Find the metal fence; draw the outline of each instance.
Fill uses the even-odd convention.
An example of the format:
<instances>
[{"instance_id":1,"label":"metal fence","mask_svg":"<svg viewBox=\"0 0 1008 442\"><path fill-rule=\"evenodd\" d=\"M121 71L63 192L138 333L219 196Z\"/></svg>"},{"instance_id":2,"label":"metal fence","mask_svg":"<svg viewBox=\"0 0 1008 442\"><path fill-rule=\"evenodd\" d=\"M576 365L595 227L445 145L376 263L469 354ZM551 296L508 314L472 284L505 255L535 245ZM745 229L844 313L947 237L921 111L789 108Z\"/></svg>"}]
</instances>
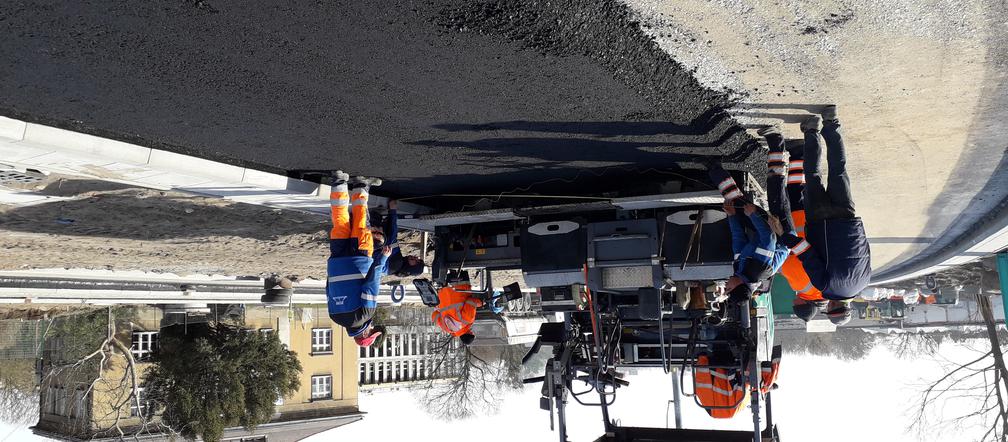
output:
<instances>
[{"instance_id":1,"label":"metal fence","mask_svg":"<svg viewBox=\"0 0 1008 442\"><path fill-rule=\"evenodd\" d=\"M11 320L0 320L0 360L27 359L34 359L41 356L43 336L51 320L29 320L13 319Z\"/></svg>"}]
</instances>

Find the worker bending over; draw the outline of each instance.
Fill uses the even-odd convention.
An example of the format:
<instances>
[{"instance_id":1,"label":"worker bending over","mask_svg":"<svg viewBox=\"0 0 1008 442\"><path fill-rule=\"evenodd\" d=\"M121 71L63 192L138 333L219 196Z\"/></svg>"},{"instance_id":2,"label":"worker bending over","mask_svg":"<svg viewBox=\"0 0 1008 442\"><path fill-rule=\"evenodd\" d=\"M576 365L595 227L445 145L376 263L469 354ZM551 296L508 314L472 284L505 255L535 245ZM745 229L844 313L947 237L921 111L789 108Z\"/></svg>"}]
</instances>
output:
<instances>
[{"instance_id":1,"label":"worker bending over","mask_svg":"<svg viewBox=\"0 0 1008 442\"><path fill-rule=\"evenodd\" d=\"M439 301L438 307L432 314L432 321L447 333L460 338L461 342L468 346L474 341L475 337L471 330L473 324L475 320L477 309L485 304L477 295L468 293L471 288L469 280L465 279L447 287L443 287L438 291Z\"/></svg>"},{"instance_id":2,"label":"worker bending over","mask_svg":"<svg viewBox=\"0 0 1008 442\"><path fill-rule=\"evenodd\" d=\"M790 142L788 147L779 129L775 126L769 126L757 132L766 139L769 148L768 159L768 201L771 217L769 223L775 232L789 232L804 240L806 221L802 196L805 180L804 175L803 142ZM813 285L797 256L789 254L779 271L797 295L792 303L794 314L806 322L810 320L820 311L827 307L827 301L823 299L821 291ZM789 159L785 159L785 149L788 153Z\"/></svg>"},{"instance_id":3,"label":"worker bending over","mask_svg":"<svg viewBox=\"0 0 1008 442\"><path fill-rule=\"evenodd\" d=\"M371 219L382 225L381 229L385 240L385 245L391 246L391 252L384 265L380 270L382 275L387 275L391 274L400 277L404 277L420 275L425 270L425 263L418 257L414 255L403 255L398 243L397 208L398 204L396 200L390 200L388 203L388 213L383 217L377 213Z\"/></svg>"},{"instance_id":4,"label":"worker bending over","mask_svg":"<svg viewBox=\"0 0 1008 442\"><path fill-rule=\"evenodd\" d=\"M778 244L776 236L771 230L766 220L758 214L756 206L747 201L743 207L745 217L737 214L736 201L743 200L743 194L732 177L720 165L710 165L709 172L712 180L718 187L725 199L723 207L728 218L732 241L732 248L734 256L733 275L728 279L725 288L730 300L737 302L748 300L764 279L772 277L784 262L788 254L788 249ZM753 237L748 236L745 229L746 218L755 231Z\"/></svg>"},{"instance_id":5,"label":"worker bending over","mask_svg":"<svg viewBox=\"0 0 1008 442\"><path fill-rule=\"evenodd\" d=\"M752 388L747 370L740 367L729 349L721 345L714 345L712 349L699 354L694 369L694 391L700 404L711 417L718 419L732 418L748 404ZM765 395L775 388L781 359L782 347L778 345L771 349L771 361L760 361L760 384L758 388L759 394Z\"/></svg>"},{"instance_id":6,"label":"worker bending over","mask_svg":"<svg viewBox=\"0 0 1008 442\"><path fill-rule=\"evenodd\" d=\"M813 286L822 292L822 296L827 300L826 314L836 324L846 323L851 317L849 302L868 285L871 274L870 249L862 221L856 214L846 167L846 157L835 106L827 106L820 115L814 115L800 125L805 137L803 157L805 184L803 198L806 217L806 230L804 239L793 232L782 232L781 239L799 259ZM827 147L828 174L824 184L823 179L820 134Z\"/></svg>"},{"instance_id":7,"label":"worker bending over","mask_svg":"<svg viewBox=\"0 0 1008 442\"><path fill-rule=\"evenodd\" d=\"M382 334L384 329L373 325L372 318L376 310L381 275L380 271L391 252L390 247L382 245L383 235L368 228L368 198L370 185L381 185L381 179L357 177L351 180L345 172L337 171L331 182L330 204L333 227L330 233L330 256L327 261L327 277L326 290L329 315L334 322L344 327L348 335L352 337L359 346L371 346ZM381 248L376 259L372 255L376 248Z\"/></svg>"}]
</instances>

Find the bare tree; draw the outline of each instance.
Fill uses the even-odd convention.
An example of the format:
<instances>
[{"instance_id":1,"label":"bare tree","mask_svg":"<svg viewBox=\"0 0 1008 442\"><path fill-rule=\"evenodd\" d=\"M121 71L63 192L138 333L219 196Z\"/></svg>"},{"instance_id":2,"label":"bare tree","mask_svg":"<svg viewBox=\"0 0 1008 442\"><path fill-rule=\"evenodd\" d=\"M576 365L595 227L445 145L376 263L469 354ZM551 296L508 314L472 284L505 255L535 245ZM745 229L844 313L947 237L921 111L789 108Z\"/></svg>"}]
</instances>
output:
<instances>
[{"instance_id":1,"label":"bare tree","mask_svg":"<svg viewBox=\"0 0 1008 442\"><path fill-rule=\"evenodd\" d=\"M139 392L140 378L137 362L128 346L117 337L115 310L110 307L105 309L79 311L56 317L43 336L47 347L43 357L41 386L45 403L59 415L67 417L63 430L77 434L95 436L117 436L121 439L153 431L167 430L159 425L153 425ZM140 424L124 428L123 422L130 417L138 417Z\"/></svg>"},{"instance_id":2,"label":"bare tree","mask_svg":"<svg viewBox=\"0 0 1008 442\"><path fill-rule=\"evenodd\" d=\"M34 422L38 415L38 394L30 389L27 390L14 385L7 379L0 379L0 422L16 425L29 425Z\"/></svg>"},{"instance_id":3,"label":"bare tree","mask_svg":"<svg viewBox=\"0 0 1008 442\"><path fill-rule=\"evenodd\" d=\"M521 388L521 356L525 353L515 346L474 347L460 346L457 339L447 336L433 343L437 355L433 366L436 373L444 373L448 377L440 379L430 379L419 397L429 413L444 420L454 420L477 416L491 415L499 411L500 398L506 390Z\"/></svg>"},{"instance_id":4,"label":"bare tree","mask_svg":"<svg viewBox=\"0 0 1008 442\"><path fill-rule=\"evenodd\" d=\"M889 333L882 342L884 346L894 354L898 359L908 359L923 356L932 356L936 354L945 336L940 333L912 332Z\"/></svg>"},{"instance_id":5,"label":"bare tree","mask_svg":"<svg viewBox=\"0 0 1008 442\"><path fill-rule=\"evenodd\" d=\"M1002 347L988 296L980 293L976 297L986 330L986 343L969 347L976 352L975 357L966 362L942 361L947 373L927 385L920 394L919 400L913 405L911 428L919 435L927 434L934 436L936 432L979 430L984 432L978 442L995 441L1004 442L1008 436L1008 372L1005 365Z\"/></svg>"}]
</instances>

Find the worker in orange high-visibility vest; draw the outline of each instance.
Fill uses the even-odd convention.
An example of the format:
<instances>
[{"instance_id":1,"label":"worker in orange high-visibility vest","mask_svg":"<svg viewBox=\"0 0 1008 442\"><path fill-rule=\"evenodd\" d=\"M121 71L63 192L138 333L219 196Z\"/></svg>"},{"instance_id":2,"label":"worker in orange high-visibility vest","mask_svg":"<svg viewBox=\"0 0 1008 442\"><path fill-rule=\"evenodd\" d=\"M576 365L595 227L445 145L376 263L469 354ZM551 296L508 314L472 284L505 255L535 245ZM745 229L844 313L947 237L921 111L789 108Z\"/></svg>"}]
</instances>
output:
<instances>
[{"instance_id":1,"label":"worker in orange high-visibility vest","mask_svg":"<svg viewBox=\"0 0 1008 442\"><path fill-rule=\"evenodd\" d=\"M770 126L757 132L766 138L769 147L768 158L768 203L772 216L771 225L785 232L791 231L804 240L806 222L802 194L805 182L804 172L803 145L801 141L792 142L787 150L790 158L785 164L785 141L777 126ZM821 291L813 285L797 255L789 254L779 271L796 293L796 297L792 303L795 316L807 322L828 305L823 297Z\"/></svg>"},{"instance_id":2,"label":"worker in orange high-visibility vest","mask_svg":"<svg viewBox=\"0 0 1008 442\"><path fill-rule=\"evenodd\" d=\"M734 363L733 358L726 356L731 353L723 350L712 353L703 353L698 355L696 365L694 369L695 393L699 402L705 409L711 417L722 419L734 417L739 411L743 410L748 402L751 388L748 373L736 368L723 368L724 365ZM768 393L775 388L778 374L782 350L781 346L775 346L772 350L771 360L760 362L760 381L759 392L764 395Z\"/></svg>"},{"instance_id":3,"label":"worker in orange high-visibility vest","mask_svg":"<svg viewBox=\"0 0 1008 442\"><path fill-rule=\"evenodd\" d=\"M460 338L461 342L465 345L471 344L475 338L471 328L475 320L477 309L485 304L477 295L465 292L472 289L467 280L447 287L442 288L438 291L439 301L438 308L432 314L432 321L447 333Z\"/></svg>"},{"instance_id":4,"label":"worker in orange high-visibility vest","mask_svg":"<svg viewBox=\"0 0 1008 442\"><path fill-rule=\"evenodd\" d=\"M721 368L710 368L709 365L717 365L717 358L707 354L702 354L697 357L696 365L694 369L694 382L695 394L699 402L712 418L723 419L734 417L739 411L745 408L749 394L748 384L743 373L737 369Z\"/></svg>"}]
</instances>

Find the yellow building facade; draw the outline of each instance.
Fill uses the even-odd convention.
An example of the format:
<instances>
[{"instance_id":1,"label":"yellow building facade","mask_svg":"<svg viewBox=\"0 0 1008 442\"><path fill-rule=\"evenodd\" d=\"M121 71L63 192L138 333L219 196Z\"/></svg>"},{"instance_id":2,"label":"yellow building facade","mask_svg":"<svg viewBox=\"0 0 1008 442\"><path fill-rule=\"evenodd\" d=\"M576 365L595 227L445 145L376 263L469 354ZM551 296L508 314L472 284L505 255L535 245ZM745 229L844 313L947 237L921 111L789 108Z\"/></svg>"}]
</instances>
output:
<instances>
[{"instance_id":1,"label":"yellow building facade","mask_svg":"<svg viewBox=\"0 0 1008 442\"><path fill-rule=\"evenodd\" d=\"M293 395L278 400L271 424L315 420L314 425L305 427L324 431L326 425L318 425L318 420L337 418L332 425L342 425L359 419L358 398L358 347L342 328L332 323L324 306L299 309L272 309L258 306L241 309L241 324L248 332L275 333L288 348L296 353L302 367L301 386ZM41 378L39 423L34 427L37 433L71 439L118 436L120 428L128 435L142 430L145 421L151 426L157 426L158 416L148 416L142 390L138 401L131 399L132 383L126 373L128 360L115 352L109 352L99 374L97 357L80 366L66 369L61 350L66 346L65 338L56 337L46 340L42 361L39 367ZM131 310L128 317L116 317L116 340L128 348L136 362L136 370L141 379L149 363L144 361L157 347L158 335L164 316L159 308L145 307ZM286 440L297 432L284 431L269 440ZM237 437L254 434L237 429L227 432ZM263 425L277 430L276 425Z\"/></svg>"}]
</instances>

